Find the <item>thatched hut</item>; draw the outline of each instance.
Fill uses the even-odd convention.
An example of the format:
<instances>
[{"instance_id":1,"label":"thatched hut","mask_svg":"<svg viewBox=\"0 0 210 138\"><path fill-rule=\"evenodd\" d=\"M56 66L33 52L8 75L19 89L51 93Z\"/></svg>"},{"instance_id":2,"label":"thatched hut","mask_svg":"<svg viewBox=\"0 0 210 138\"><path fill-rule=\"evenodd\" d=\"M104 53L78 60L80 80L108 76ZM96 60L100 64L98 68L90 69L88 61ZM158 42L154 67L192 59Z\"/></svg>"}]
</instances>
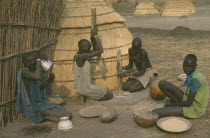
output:
<instances>
[{"instance_id":1,"label":"thatched hut","mask_svg":"<svg viewBox=\"0 0 210 138\"><path fill-rule=\"evenodd\" d=\"M62 27L62 31L60 34L54 58L55 65L54 63L53 71L56 76L56 80L51 89L54 95L67 96L67 97L75 95L74 88L74 80L72 68L73 68L73 58L76 53L78 49L78 41L81 39L90 39L91 17L91 7L96 7L97 17L97 24L99 32L98 33L101 39L104 50L104 53L102 54L103 58L106 68L106 72L104 76L99 68L97 59L92 59L92 74L94 83L113 90L117 88L116 54L118 49L121 49L124 65L127 60L127 49L131 46L132 36L128 30L125 25L125 19L122 17L111 8L109 8L103 0L68 0L67 5L64 11L62 18L63 23Z\"/></svg>"},{"instance_id":2,"label":"thatched hut","mask_svg":"<svg viewBox=\"0 0 210 138\"><path fill-rule=\"evenodd\" d=\"M113 9L114 8L113 5L117 0L103 0L106 2L107 6Z\"/></svg>"},{"instance_id":3,"label":"thatched hut","mask_svg":"<svg viewBox=\"0 0 210 138\"><path fill-rule=\"evenodd\" d=\"M159 14L159 12L156 8L157 6L150 0L142 0L138 5L136 8L135 13L134 11L134 15L148 15L155 14Z\"/></svg>"},{"instance_id":4,"label":"thatched hut","mask_svg":"<svg viewBox=\"0 0 210 138\"><path fill-rule=\"evenodd\" d=\"M191 1L189 0L167 0L165 5L164 6L163 10L161 14L161 16L187 16L195 13L196 12L194 7Z\"/></svg>"}]
</instances>

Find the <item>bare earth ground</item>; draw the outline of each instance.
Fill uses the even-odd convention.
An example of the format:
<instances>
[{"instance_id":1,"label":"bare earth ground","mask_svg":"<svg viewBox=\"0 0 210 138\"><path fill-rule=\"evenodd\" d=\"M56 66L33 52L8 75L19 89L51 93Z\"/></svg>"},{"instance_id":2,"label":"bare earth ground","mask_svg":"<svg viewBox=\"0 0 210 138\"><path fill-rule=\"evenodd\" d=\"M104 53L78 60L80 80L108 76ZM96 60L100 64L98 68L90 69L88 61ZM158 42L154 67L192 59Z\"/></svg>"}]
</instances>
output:
<instances>
[{"instance_id":1,"label":"bare earth ground","mask_svg":"<svg viewBox=\"0 0 210 138\"><path fill-rule=\"evenodd\" d=\"M138 109L159 107L163 105L162 101L159 103L152 100L149 97L132 102L139 96L143 96L146 92L148 95L148 88L142 92L131 94L129 101L123 100L115 102L98 102L88 101L86 105L81 105L77 96L67 101L66 108L73 113L74 118L73 119L74 128L70 132L59 131L57 128L57 123L47 121L41 124L35 124L25 119L16 120L12 123L8 124L8 126L4 128L0 128L0 137L47 137L51 138L56 137L62 138L69 137L107 138L125 138L129 137L133 138L142 137L142 138L147 137L187 137L191 138L194 137L205 138L210 137L210 102L209 104L206 115L198 119L190 119L193 125L192 129L190 131L180 134L169 134L161 131L155 126L146 129L138 126L133 120L133 110ZM177 76L183 73L182 68L182 63L185 56L189 53L193 53L197 55L198 59L198 70L202 72L206 77L210 85L210 72L209 70L210 64L208 64L210 60L210 32L187 30L189 31L174 31L154 29L147 29L138 27L136 28L129 28L134 37L139 35L143 41L143 46L147 51L153 66L159 73L159 79L165 79L179 86L183 83L177 80ZM78 111L83 107L96 104L105 105L118 111L118 119L109 124L104 124L100 122L98 118L84 118L79 116Z\"/></svg>"}]
</instances>

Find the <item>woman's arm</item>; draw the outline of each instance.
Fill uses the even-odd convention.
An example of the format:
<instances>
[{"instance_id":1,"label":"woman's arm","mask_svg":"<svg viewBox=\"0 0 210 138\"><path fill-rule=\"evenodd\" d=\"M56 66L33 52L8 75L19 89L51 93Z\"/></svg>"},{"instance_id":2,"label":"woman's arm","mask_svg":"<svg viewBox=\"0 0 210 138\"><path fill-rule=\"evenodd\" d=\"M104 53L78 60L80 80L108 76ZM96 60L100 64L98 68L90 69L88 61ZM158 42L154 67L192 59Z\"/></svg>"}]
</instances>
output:
<instances>
[{"instance_id":1,"label":"woman's arm","mask_svg":"<svg viewBox=\"0 0 210 138\"><path fill-rule=\"evenodd\" d=\"M131 76L140 76L144 74L145 74L145 70L140 70L142 71L133 72L129 75Z\"/></svg>"},{"instance_id":2,"label":"woman's arm","mask_svg":"<svg viewBox=\"0 0 210 138\"><path fill-rule=\"evenodd\" d=\"M41 82L40 85L41 90L42 89L46 87L51 83L54 82L55 78L55 75L54 74L50 74L49 77L48 77Z\"/></svg>"},{"instance_id":3,"label":"woman's arm","mask_svg":"<svg viewBox=\"0 0 210 138\"><path fill-rule=\"evenodd\" d=\"M93 51L91 51L87 53L82 53L78 55L78 58L85 59L91 58L95 56L98 56L103 53L103 48L99 38L98 39L97 31L98 33L98 29L96 27L92 29L91 32L91 42L93 46Z\"/></svg>"},{"instance_id":4,"label":"woman's arm","mask_svg":"<svg viewBox=\"0 0 210 138\"><path fill-rule=\"evenodd\" d=\"M178 107L189 107L191 106L193 102L197 92L199 89L201 85L201 84L198 79L194 78L193 78L190 83L190 91L188 97L186 101L176 103L172 103L165 106L173 107L175 106Z\"/></svg>"},{"instance_id":5,"label":"woman's arm","mask_svg":"<svg viewBox=\"0 0 210 138\"><path fill-rule=\"evenodd\" d=\"M133 59L132 52L132 48L129 48L128 50L129 58L129 62L127 66L123 66L122 69L128 70L132 68L133 68Z\"/></svg>"},{"instance_id":6,"label":"woman's arm","mask_svg":"<svg viewBox=\"0 0 210 138\"><path fill-rule=\"evenodd\" d=\"M42 61L38 60L36 62L36 68L34 72L32 72L24 71L23 69L22 73L22 77L27 79L31 79L38 80L41 78L41 62Z\"/></svg>"}]
</instances>

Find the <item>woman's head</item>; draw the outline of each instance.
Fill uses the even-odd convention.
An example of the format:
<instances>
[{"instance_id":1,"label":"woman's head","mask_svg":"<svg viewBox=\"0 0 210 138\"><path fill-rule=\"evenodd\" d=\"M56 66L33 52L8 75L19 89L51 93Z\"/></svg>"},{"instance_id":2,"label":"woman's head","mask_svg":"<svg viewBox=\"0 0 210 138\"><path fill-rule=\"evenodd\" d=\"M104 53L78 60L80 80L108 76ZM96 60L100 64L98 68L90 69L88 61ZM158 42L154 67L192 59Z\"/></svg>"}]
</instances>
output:
<instances>
[{"instance_id":1,"label":"woman's head","mask_svg":"<svg viewBox=\"0 0 210 138\"><path fill-rule=\"evenodd\" d=\"M30 70L34 70L36 67L36 63L37 55L34 53L28 53L24 55L23 56L23 60L24 66L30 69Z\"/></svg>"},{"instance_id":2,"label":"woman's head","mask_svg":"<svg viewBox=\"0 0 210 138\"><path fill-rule=\"evenodd\" d=\"M193 72L194 72L197 66L197 57L193 54L188 54L185 58L183 64L183 69L186 74L189 75Z\"/></svg>"},{"instance_id":3,"label":"woman's head","mask_svg":"<svg viewBox=\"0 0 210 138\"><path fill-rule=\"evenodd\" d=\"M78 43L79 51L82 52L89 52L91 48L91 44L88 40L84 39L81 39Z\"/></svg>"}]
</instances>

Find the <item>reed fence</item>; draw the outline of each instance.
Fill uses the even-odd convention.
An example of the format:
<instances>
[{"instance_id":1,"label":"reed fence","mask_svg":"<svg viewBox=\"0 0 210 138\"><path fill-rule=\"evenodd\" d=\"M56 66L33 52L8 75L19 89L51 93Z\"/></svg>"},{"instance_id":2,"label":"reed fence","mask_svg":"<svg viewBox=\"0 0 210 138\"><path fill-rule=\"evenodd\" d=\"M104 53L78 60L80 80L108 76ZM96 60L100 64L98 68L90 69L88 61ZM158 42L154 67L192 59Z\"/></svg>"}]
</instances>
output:
<instances>
[{"instance_id":1,"label":"reed fence","mask_svg":"<svg viewBox=\"0 0 210 138\"><path fill-rule=\"evenodd\" d=\"M60 30L59 20L65 6L64 0L0 0L0 57L0 127L4 127L7 123L12 121L20 117L15 111L15 101L17 90L16 79L18 70L23 67L22 60L22 55L26 53L32 52L36 52L47 55L49 59L53 59L55 48L57 42L57 38Z\"/></svg>"}]
</instances>

